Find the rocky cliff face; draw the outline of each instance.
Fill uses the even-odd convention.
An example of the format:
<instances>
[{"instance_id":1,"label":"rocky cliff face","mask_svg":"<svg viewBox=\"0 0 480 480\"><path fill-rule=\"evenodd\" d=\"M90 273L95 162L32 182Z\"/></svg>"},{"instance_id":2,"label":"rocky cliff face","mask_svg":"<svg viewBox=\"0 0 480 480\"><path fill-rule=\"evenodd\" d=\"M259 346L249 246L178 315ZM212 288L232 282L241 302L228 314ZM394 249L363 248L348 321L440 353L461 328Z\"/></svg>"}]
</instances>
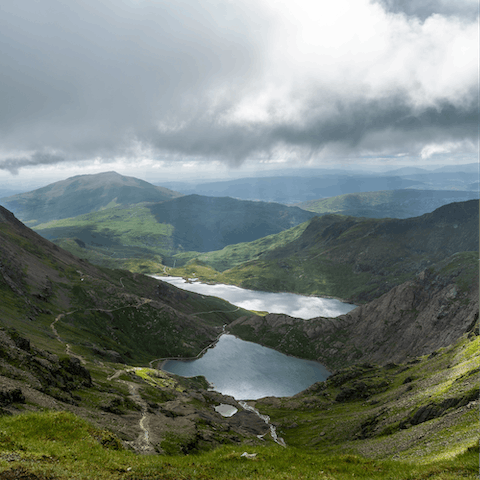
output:
<instances>
[{"instance_id":1,"label":"rocky cliff face","mask_svg":"<svg viewBox=\"0 0 480 480\"><path fill-rule=\"evenodd\" d=\"M374 362L382 364L389 362L403 362L418 356L429 354L456 341L462 334L473 329L478 319L478 272L474 253L456 254L435 268L425 270L413 280L401 284L375 300L335 319L317 318L305 321L282 315L271 314L264 317L257 316L239 319L229 326L230 331L248 339L256 337L256 341L291 354L301 355L303 350L310 358L314 358L333 370L357 362ZM276 332L276 336L271 335L272 331Z\"/></svg>"}]
</instances>

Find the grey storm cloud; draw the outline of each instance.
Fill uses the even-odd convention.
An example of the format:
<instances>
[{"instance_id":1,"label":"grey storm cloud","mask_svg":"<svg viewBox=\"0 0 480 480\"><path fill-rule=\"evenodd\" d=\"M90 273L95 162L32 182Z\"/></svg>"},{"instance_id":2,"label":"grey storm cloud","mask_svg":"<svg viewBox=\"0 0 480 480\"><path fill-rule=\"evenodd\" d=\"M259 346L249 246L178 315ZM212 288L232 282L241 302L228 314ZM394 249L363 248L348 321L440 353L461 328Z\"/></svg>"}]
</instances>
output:
<instances>
[{"instance_id":1,"label":"grey storm cloud","mask_svg":"<svg viewBox=\"0 0 480 480\"><path fill-rule=\"evenodd\" d=\"M300 18L295 25L285 7L289 3L212 0L185 0L178 2L163 0L89 0L62 2L55 0L21 0L14 2L0 0L2 12L0 18L0 169L17 172L19 168L96 158L105 159L133 157L144 151L153 158L168 154L208 159L213 157L237 164L252 155L270 155L278 148L317 151L330 144L349 152L359 148L403 150L406 144L418 149L425 143L447 138L456 141L475 137L478 120L476 97L470 74L458 73L458 94L452 94L449 83L430 94L430 101L419 101L422 91L414 99L407 84L398 86L395 74L383 80L381 67L378 82L362 85L362 58L344 57L328 39L305 40ZM399 22L389 15L398 10L423 17L438 4L447 12L447 2L419 2L427 6L422 11L416 2L382 0L380 4L385 11L373 10L379 22ZM461 40L465 30L473 22L457 19L453 31ZM301 1L289 4L305 8L304 18L316 16L309 9L318 2ZM425 77L410 84L427 83L442 66L435 65ZM305 52L316 42L321 55L302 58ZM348 32L351 25L338 18L332 28ZM373 2L358 0L366 16L371 15ZM348 79L338 72L324 80L329 69L342 71L342 65L349 69ZM460 2L457 12L470 10L471 4ZM401 28L409 28L408 22L402 20ZM415 35L422 36L417 27L412 27ZM392 42L401 55L403 47ZM441 45L434 54L432 58L439 57Z\"/></svg>"},{"instance_id":2,"label":"grey storm cloud","mask_svg":"<svg viewBox=\"0 0 480 480\"><path fill-rule=\"evenodd\" d=\"M479 117L477 105L472 103L469 108L459 108L447 102L437 107L424 108L418 111L410 107L402 97L394 97L388 100L378 100L342 103L340 98L337 103L336 114L332 114L327 117L313 113L306 108L301 114L309 120L299 125L294 122L284 122L275 124L215 125L212 117L208 122L203 118L196 118L179 131L161 134L157 132L149 141L159 147L187 155L199 155L231 158L239 162L252 155L268 151L277 144L297 146L310 151L317 151L329 144L336 144L343 153L350 151L361 145L370 148L371 137L380 134L381 140L375 139L376 148L388 149L388 146L401 144L403 149L414 148L422 145L426 142L434 142L440 135L443 140L453 142L475 137L478 130ZM315 97L312 92L312 102Z\"/></svg>"},{"instance_id":3,"label":"grey storm cloud","mask_svg":"<svg viewBox=\"0 0 480 480\"><path fill-rule=\"evenodd\" d=\"M7 157L1 161L0 168L8 171L13 174L17 174L21 168L42 165L53 165L61 163L66 160L64 156L62 156L46 153L36 152L28 156L18 157Z\"/></svg>"},{"instance_id":4,"label":"grey storm cloud","mask_svg":"<svg viewBox=\"0 0 480 480\"><path fill-rule=\"evenodd\" d=\"M407 15L417 17L422 21L435 14L463 17L469 19L474 19L478 14L478 2L475 0L457 0L453 1L449 0L378 0L376 1L389 11L396 13L403 13Z\"/></svg>"}]
</instances>

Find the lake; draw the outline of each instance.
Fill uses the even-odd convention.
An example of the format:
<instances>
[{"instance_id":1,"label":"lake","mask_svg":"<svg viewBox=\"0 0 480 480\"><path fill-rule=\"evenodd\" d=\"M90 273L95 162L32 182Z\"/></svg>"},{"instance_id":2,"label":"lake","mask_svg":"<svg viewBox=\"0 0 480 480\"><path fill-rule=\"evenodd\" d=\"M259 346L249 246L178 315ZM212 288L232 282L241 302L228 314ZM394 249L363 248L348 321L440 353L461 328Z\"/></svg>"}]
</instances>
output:
<instances>
[{"instance_id":1,"label":"lake","mask_svg":"<svg viewBox=\"0 0 480 480\"><path fill-rule=\"evenodd\" d=\"M215 390L223 394L232 396L238 400L252 400L268 396L280 397L293 395L301 391L318 381L323 381L329 376L330 372L318 362L291 357L255 343L243 341L232 335L224 334L219 339L214 348L209 349L201 358L189 361L168 360L161 368L168 372L183 376L190 376L203 375L212 385Z\"/></svg>"},{"instance_id":2,"label":"lake","mask_svg":"<svg viewBox=\"0 0 480 480\"><path fill-rule=\"evenodd\" d=\"M357 306L334 299L300 295L289 293L276 293L248 290L232 285L218 284L210 285L192 281L186 282L182 277L172 277L154 276L156 278L174 285L185 290L201 294L219 297L237 306L248 310L265 311L272 313L282 313L298 318L308 319L320 316L327 317L336 317L352 310Z\"/></svg>"},{"instance_id":3,"label":"lake","mask_svg":"<svg viewBox=\"0 0 480 480\"><path fill-rule=\"evenodd\" d=\"M221 336L213 348L208 349L201 358L186 361L178 360L167 360L161 368L165 371L183 376L192 376L203 375L212 385L215 390L223 394L232 396L238 400L253 400L267 396L281 397L294 395L316 382L325 380L330 373L324 366L316 362L288 356L269 348L225 334ZM335 317L349 312L356 306L334 299L304 296L288 293L273 293L248 290L236 286L220 284L210 285L192 281L186 282L182 277L163 277L155 276L159 279L183 289L204 295L216 296L224 299L236 306L250 310L287 314L293 317L307 319L320 316L327 317Z\"/></svg>"}]
</instances>

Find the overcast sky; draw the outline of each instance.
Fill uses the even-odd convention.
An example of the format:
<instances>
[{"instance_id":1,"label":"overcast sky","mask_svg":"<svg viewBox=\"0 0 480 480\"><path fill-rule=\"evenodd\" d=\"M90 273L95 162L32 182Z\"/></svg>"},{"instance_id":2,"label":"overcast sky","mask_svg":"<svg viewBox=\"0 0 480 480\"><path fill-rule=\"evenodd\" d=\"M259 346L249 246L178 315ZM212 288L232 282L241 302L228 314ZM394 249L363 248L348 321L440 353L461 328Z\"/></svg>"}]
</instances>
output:
<instances>
[{"instance_id":1,"label":"overcast sky","mask_svg":"<svg viewBox=\"0 0 480 480\"><path fill-rule=\"evenodd\" d=\"M141 177L156 172L214 172L296 165L323 166L344 162L359 165L367 159L394 163L396 159L419 164L431 162L471 163L478 160L478 114L479 37L478 0L68 0L0 0L0 178L5 185L16 179L46 175L52 178L114 169Z\"/></svg>"}]
</instances>

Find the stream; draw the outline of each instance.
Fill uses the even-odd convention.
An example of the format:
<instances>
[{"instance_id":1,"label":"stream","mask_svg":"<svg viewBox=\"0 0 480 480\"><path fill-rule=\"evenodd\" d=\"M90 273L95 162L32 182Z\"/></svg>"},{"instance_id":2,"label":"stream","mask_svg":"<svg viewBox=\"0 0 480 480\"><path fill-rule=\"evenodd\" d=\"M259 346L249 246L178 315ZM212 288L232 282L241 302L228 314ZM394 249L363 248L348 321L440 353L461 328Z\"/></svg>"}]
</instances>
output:
<instances>
[{"instance_id":1,"label":"stream","mask_svg":"<svg viewBox=\"0 0 480 480\"><path fill-rule=\"evenodd\" d=\"M283 447L286 447L286 443L282 437L278 437L275 426L270 423L270 416L261 414L257 409L249 405L243 401L239 401L239 404L246 410L254 413L265 422L270 429L271 436L275 442Z\"/></svg>"}]
</instances>

